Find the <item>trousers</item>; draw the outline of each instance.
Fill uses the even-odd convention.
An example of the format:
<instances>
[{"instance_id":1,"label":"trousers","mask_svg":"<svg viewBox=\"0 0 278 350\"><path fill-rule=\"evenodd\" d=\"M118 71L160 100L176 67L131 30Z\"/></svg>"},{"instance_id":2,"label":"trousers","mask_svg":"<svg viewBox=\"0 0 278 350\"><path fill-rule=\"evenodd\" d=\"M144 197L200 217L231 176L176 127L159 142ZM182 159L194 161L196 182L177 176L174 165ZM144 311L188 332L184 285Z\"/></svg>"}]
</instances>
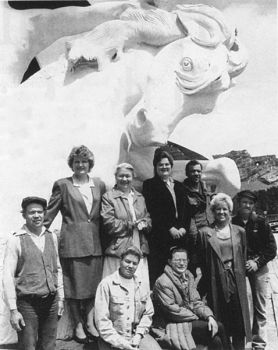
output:
<instances>
[{"instance_id":1,"label":"trousers","mask_svg":"<svg viewBox=\"0 0 278 350\"><path fill-rule=\"evenodd\" d=\"M51 295L43 298L39 297L31 297L27 296L19 297L17 301L17 305L18 311L22 314L25 324L25 326L22 331L18 332L18 343L19 345L18 350L54 350L55 348L57 331L58 313L58 299L57 294Z\"/></svg>"},{"instance_id":2,"label":"trousers","mask_svg":"<svg viewBox=\"0 0 278 350\"><path fill-rule=\"evenodd\" d=\"M154 338L148 334L146 334L141 341L139 345L139 350L161 350L160 346L158 344ZM119 350L119 349L114 347L110 344L104 341L100 338L98 344L99 350Z\"/></svg>"},{"instance_id":3,"label":"trousers","mask_svg":"<svg viewBox=\"0 0 278 350\"><path fill-rule=\"evenodd\" d=\"M257 271L248 275L250 283L252 293L254 313L252 331L252 347L256 349L257 348L266 348L267 338L267 302L268 286L269 284L268 265L263 266Z\"/></svg>"},{"instance_id":4,"label":"trousers","mask_svg":"<svg viewBox=\"0 0 278 350\"><path fill-rule=\"evenodd\" d=\"M209 350L229 350L230 348L229 341L226 335L224 327L222 323L218 322L218 333L212 338L211 334L208 329L208 323L207 321L199 320L194 320L196 321L192 321L192 335L195 342L197 344L207 345Z\"/></svg>"}]
</instances>

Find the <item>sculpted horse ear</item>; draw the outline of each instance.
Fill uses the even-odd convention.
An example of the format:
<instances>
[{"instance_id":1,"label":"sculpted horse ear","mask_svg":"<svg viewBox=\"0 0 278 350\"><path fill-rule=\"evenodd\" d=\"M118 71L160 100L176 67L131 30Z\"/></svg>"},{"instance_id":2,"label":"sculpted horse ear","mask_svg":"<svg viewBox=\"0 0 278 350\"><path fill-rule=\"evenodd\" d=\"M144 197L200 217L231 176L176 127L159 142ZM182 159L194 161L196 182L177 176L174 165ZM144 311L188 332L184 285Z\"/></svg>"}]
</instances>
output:
<instances>
[{"instance_id":1,"label":"sculpted horse ear","mask_svg":"<svg viewBox=\"0 0 278 350\"><path fill-rule=\"evenodd\" d=\"M227 20L225 18L219 10L213 7L199 4L200 5L181 5L177 6L178 10L174 11L177 15L180 23L193 41L199 45L203 46L214 47L221 43L225 45L228 49L232 46L235 39L235 28L227 24Z\"/></svg>"},{"instance_id":2,"label":"sculpted horse ear","mask_svg":"<svg viewBox=\"0 0 278 350\"><path fill-rule=\"evenodd\" d=\"M233 78L241 74L246 67L248 63L248 56L246 48L242 44L236 37L234 44L228 54L228 66L229 64L228 72L231 78Z\"/></svg>"}]
</instances>

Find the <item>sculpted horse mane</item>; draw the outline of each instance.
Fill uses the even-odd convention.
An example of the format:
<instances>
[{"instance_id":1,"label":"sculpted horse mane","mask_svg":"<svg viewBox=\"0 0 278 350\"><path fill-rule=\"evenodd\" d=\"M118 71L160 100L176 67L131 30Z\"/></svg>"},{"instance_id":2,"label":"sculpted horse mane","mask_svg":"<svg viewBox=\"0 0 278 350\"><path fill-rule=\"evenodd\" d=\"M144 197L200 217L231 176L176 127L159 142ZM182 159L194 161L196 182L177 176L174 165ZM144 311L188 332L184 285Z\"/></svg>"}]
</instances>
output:
<instances>
[{"instance_id":1,"label":"sculpted horse mane","mask_svg":"<svg viewBox=\"0 0 278 350\"><path fill-rule=\"evenodd\" d=\"M205 5L176 5L177 1L156 0L149 2L136 1L94 1L93 5L83 8L69 7L53 10L36 10L16 11L9 8L6 3L0 2L3 17L9 25L1 43L0 67L1 83L0 88L2 113L1 128L4 135L2 149L6 151L1 160L3 168L10 169L2 175L0 192L4 198L9 198L9 207L1 224L14 223L14 213L18 211L20 199L31 193L49 197L50 184L59 177L65 176L67 169L65 157L73 145L85 144L94 151L96 162L94 174L103 178L108 185L113 185L113 167L120 161L127 161L134 165L138 184L153 174L152 159L155 148L167 141L181 120L189 115L210 113L214 108L219 95L230 88L232 79L243 72L247 64L247 54L236 34L235 26L229 25L219 10ZM205 181L215 183L218 190L233 195L240 187L239 173L234 162L227 159L207 161L204 171ZM40 53L46 49L53 62L47 65L21 85L22 77L32 58ZM50 45L60 38L64 50L64 41L68 41L66 52L62 56L56 55ZM0 232L9 232L9 228L4 226ZM14 197L9 193L12 182Z\"/></svg>"}]
</instances>

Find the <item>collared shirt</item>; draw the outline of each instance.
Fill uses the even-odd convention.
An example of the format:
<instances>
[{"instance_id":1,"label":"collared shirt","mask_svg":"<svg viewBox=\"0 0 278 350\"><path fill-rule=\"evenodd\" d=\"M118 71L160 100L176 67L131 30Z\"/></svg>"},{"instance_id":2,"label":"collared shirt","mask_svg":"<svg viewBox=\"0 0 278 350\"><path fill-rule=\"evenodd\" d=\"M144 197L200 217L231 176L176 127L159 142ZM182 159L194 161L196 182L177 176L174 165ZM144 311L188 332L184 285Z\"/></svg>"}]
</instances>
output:
<instances>
[{"instance_id":1,"label":"collared shirt","mask_svg":"<svg viewBox=\"0 0 278 350\"><path fill-rule=\"evenodd\" d=\"M87 183L81 184L76 183L75 180L74 175L72 178L74 188L75 187L77 187L81 194L86 206L88 213L90 214L93 204L93 197L91 188L94 187L95 187L94 182L92 177L89 177L89 181Z\"/></svg>"},{"instance_id":2,"label":"collared shirt","mask_svg":"<svg viewBox=\"0 0 278 350\"><path fill-rule=\"evenodd\" d=\"M166 185L167 189L168 189L172 196L176 212L176 218L178 217L177 206L176 199L176 195L174 189L174 179L171 177L170 177L165 181L164 181Z\"/></svg>"},{"instance_id":3,"label":"collared shirt","mask_svg":"<svg viewBox=\"0 0 278 350\"><path fill-rule=\"evenodd\" d=\"M4 288L7 298L8 305L11 311L12 310L17 308L16 303L16 292L15 279L18 261L21 255L21 249L20 236L23 234L28 234L31 238L35 245L43 252L45 244L45 235L46 229L44 228L39 236L29 231L25 224L21 229L8 239L6 249L4 261L4 272L3 274ZM57 256L58 282L58 286L57 291L59 299L62 300L64 299L64 291L63 286L62 271L59 259L58 252L58 246L57 237L53 232L52 235L54 243Z\"/></svg>"}]
</instances>

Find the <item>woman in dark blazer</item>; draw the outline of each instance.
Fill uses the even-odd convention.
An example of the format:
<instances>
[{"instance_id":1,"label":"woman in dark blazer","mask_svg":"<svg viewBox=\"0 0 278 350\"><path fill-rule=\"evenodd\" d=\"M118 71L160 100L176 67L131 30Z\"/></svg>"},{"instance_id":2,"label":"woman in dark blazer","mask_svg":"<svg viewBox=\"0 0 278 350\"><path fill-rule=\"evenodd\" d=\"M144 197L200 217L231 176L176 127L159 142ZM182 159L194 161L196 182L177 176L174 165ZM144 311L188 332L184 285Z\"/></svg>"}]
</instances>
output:
<instances>
[{"instance_id":1,"label":"woman in dark blazer","mask_svg":"<svg viewBox=\"0 0 278 350\"><path fill-rule=\"evenodd\" d=\"M150 283L152 288L157 278L162 274L166 265L170 246L177 245L185 246L185 206L185 199L183 185L171 177L173 162L172 156L161 148L157 148L155 152L153 161L154 171L154 177L143 182L143 194L145 198L146 204L152 220L152 229L149 240L150 250L149 261Z\"/></svg>"},{"instance_id":2,"label":"woman in dark blazer","mask_svg":"<svg viewBox=\"0 0 278 350\"><path fill-rule=\"evenodd\" d=\"M238 226L231 224L231 214L233 207L232 199L227 195L219 192L212 200L210 205L215 221L210 227L204 227L199 230L197 238L197 250L199 257L199 262L202 272L208 305L213 311L217 320L222 322L225 327L227 335L232 338L233 349L238 350L243 350L245 347L244 340L251 341L251 330L246 285L246 271L245 267L246 259L246 237L245 230Z\"/></svg>"},{"instance_id":3,"label":"woman in dark blazer","mask_svg":"<svg viewBox=\"0 0 278 350\"><path fill-rule=\"evenodd\" d=\"M68 164L73 171L73 176L56 181L53 186L52 193L48 206L45 221L45 226L49 227L60 210L62 217L62 223L59 246L59 252L63 273L65 296L69 303L74 323L75 328L74 332L75 340L81 343L86 343L90 334L87 322L87 317L92 307L97 286L101 279L102 271L102 253L99 230L100 210L100 202L105 189L104 183L99 178L93 178L88 175L94 164L94 157L92 152L85 146L82 146L73 148L68 158ZM83 309L85 312L85 319L82 318Z\"/></svg>"}]
</instances>

